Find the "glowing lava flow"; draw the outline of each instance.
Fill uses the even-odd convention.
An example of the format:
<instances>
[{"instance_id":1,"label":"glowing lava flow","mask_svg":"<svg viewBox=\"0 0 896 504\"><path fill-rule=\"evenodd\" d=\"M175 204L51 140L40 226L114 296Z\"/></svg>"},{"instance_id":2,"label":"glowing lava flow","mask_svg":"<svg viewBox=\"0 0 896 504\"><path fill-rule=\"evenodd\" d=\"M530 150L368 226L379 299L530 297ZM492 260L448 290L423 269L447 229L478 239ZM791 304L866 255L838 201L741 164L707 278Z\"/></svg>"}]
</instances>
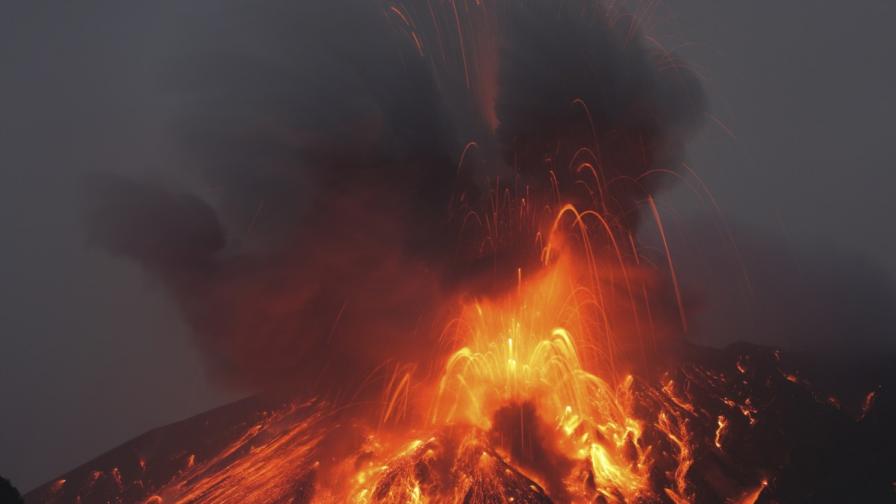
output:
<instances>
[{"instance_id":1,"label":"glowing lava flow","mask_svg":"<svg viewBox=\"0 0 896 504\"><path fill-rule=\"evenodd\" d=\"M644 273L627 267L614 240L608 266L597 270L595 253L582 214L567 205L554 222L555 231L564 217L573 216L573 224L589 253L584 274L567 255L561 255L528 282L520 272L516 291L502 299L469 302L444 333L444 340L456 349L447 359L442 372L433 384L409 387L410 374L390 382L384 418L396 418L410 404L428 415L411 428L418 439L396 443L399 448L382 449L353 476L354 487L345 499L362 503L437 502L594 502L635 502L662 494L675 502L688 502L689 495L685 478L691 463L690 435L680 413L690 408L682 399L663 395L664 399L652 400L648 419L635 414L637 387L632 374L617 376L618 352L624 348L614 330L639 312L632 303L632 279ZM668 459L671 474L660 482L652 471L656 457ZM644 440L645 426L654 438L662 436L662 446L653 446Z\"/></svg>"},{"instance_id":2,"label":"glowing lava flow","mask_svg":"<svg viewBox=\"0 0 896 504\"><path fill-rule=\"evenodd\" d=\"M313 402L299 405L294 403L281 411L275 412L251 427L239 438L215 456L200 463L195 463L195 457L189 457L187 466L175 481L164 487L146 500L146 504L170 502L189 503L210 503L227 502L262 503L277 502L285 495L298 496L310 482L317 464L310 458L321 438L322 422L326 417L325 408Z\"/></svg>"},{"instance_id":3,"label":"glowing lava flow","mask_svg":"<svg viewBox=\"0 0 896 504\"><path fill-rule=\"evenodd\" d=\"M462 317L470 326L468 343L449 358L438 387L431 420L436 424L462 423L487 431L494 428L493 419L499 409L508 405L530 404L543 424L553 427L556 437L547 441L568 459L581 462L580 467L586 468L583 481L567 480L569 487L587 482L598 489L612 488L626 495L635 495L644 488L647 476L646 454L639 447L642 426L627 413L630 409L632 377L628 375L615 386L586 370L577 342L567 329L552 324L566 319L576 326L581 326L581 317L575 308L585 304L579 297L591 298L587 291L568 284L564 266L559 266L539 280L533 288L521 295L515 308L493 304L476 304Z\"/></svg>"},{"instance_id":4,"label":"glowing lava flow","mask_svg":"<svg viewBox=\"0 0 896 504\"><path fill-rule=\"evenodd\" d=\"M623 256L614 239L598 240L585 221L594 222L605 237L611 234L599 215L563 206L551 224L544 266L528 277L519 271L517 287L503 296L468 300L446 326L441 339L447 350L437 372L428 375L413 364L400 365L385 383L381 416L371 401L291 402L260 415L217 451L177 455L178 470L151 486L114 468L115 495L145 495L143 503L249 502L394 504L403 503L463 503L467 504L579 502L622 503L692 503L701 495L723 496L728 502L751 504L759 499L768 484L749 473L742 481L721 483L710 493L695 484L693 470L705 453L723 453L741 431L756 428L760 407L742 387L754 369L748 358L731 361L728 373L687 365L656 373L628 372L643 355L635 321L649 302L633 293L646 289L650 274L634 259ZM65 481L49 489L52 502L64 502L69 491L87 495L100 490L94 477L86 487L70 488ZM139 460L140 475L153 470L156 461ZM571 221L572 234L559 234ZM781 377L790 386L800 385Z\"/></svg>"}]
</instances>

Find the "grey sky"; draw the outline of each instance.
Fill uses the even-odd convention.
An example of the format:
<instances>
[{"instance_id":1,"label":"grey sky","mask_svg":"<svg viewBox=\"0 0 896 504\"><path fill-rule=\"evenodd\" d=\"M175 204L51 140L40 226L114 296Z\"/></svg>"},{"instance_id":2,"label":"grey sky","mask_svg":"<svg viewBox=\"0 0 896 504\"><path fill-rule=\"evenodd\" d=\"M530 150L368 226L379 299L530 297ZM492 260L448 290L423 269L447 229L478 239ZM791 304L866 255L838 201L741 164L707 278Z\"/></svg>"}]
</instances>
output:
<instances>
[{"instance_id":1,"label":"grey sky","mask_svg":"<svg viewBox=\"0 0 896 504\"><path fill-rule=\"evenodd\" d=\"M0 316L3 362L0 372L4 409L0 423L0 471L24 491L143 431L201 411L232 397L209 384L187 331L160 290L134 266L87 247L81 218L82 174L98 169L131 173L163 168L169 152L160 111L164 101L157 96L156 57L165 41L163 17L150 2L141 7L114 2L44 7L25 2L7 8L2 23L2 126L0 154L0 217L4 234L0 272L2 283Z\"/></svg>"},{"instance_id":2,"label":"grey sky","mask_svg":"<svg viewBox=\"0 0 896 504\"><path fill-rule=\"evenodd\" d=\"M99 2L45 6L33 1L8 5L0 23L0 113L0 218L4 239L0 254L0 309L2 413L0 417L0 471L24 491L145 430L203 411L239 395L211 384L186 329L160 288L131 264L87 247L80 215L82 174L97 169L128 173L178 169L166 122L170 100L156 78L171 47L180 8L151 3ZM855 252L896 275L896 240L890 218L896 211L892 195L896 112L896 70L892 62L896 5L890 1L822 2L730 2L683 0L664 4L657 21L664 42L701 70L715 114L734 134L734 138L710 122L690 150L690 159L731 219L771 233L784 233L797 250L819 241L827 247ZM679 187L662 200L689 215L687 193Z\"/></svg>"}]
</instances>

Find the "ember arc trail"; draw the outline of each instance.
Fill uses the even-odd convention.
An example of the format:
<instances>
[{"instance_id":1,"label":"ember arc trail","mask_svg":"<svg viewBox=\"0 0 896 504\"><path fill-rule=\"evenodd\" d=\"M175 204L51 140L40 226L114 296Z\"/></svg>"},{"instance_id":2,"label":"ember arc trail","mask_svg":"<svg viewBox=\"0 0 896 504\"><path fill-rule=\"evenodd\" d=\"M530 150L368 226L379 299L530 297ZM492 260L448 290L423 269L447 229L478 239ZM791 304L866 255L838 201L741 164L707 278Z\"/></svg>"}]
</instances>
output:
<instances>
[{"instance_id":1,"label":"ember arc trail","mask_svg":"<svg viewBox=\"0 0 896 504\"><path fill-rule=\"evenodd\" d=\"M682 236L669 232L676 213L654 197L667 184L682 183L718 220L717 248L737 258L737 246L709 189L684 160L684 146L707 113L698 78L687 66L648 35L654 2L428 0L291 7L303 18L355 28L358 43L325 30L293 30L287 8L258 26L258 38L309 37L287 47L317 63L302 79L321 78L320 97L292 96L292 63L242 57L213 66L197 92L209 118L197 119L204 171L214 198L142 182L99 177L90 217L92 237L109 251L132 259L169 291L215 371L232 382L261 391L249 399L146 434L29 493L33 502L252 503L731 503L812 502L814 485L828 478L804 454L816 439L846 437L843 446L867 448L884 427L876 389L863 383L860 395L839 397L822 391L781 350L742 345L714 351L687 343L693 310L675 269ZM872 457L845 472L870 469L878 493L888 467ZM265 84L257 96L248 92L232 75L249 75ZM331 54L303 53L322 39L336 46ZM750 289L748 271L729 280Z\"/></svg>"},{"instance_id":2,"label":"ember arc trail","mask_svg":"<svg viewBox=\"0 0 896 504\"><path fill-rule=\"evenodd\" d=\"M170 480L157 488L122 477L120 469L92 472L84 492L86 497L111 477L122 496L146 492L142 502L355 502L360 503L451 502L695 502L698 490L688 477L698 452L709 450L723 455L731 430L750 428L759 412L750 395L736 386L750 365L740 361L727 373L696 367L658 374L632 374L630 360L644 360L647 346L654 345L644 290L655 270L637 265L632 240L623 241L629 248L620 248L613 230L599 213L562 205L546 234L542 258L546 264L530 277L519 271L516 286L501 297L464 304L442 332L443 344L454 349L431 379L418 380L414 369L399 365L391 370L380 400L368 404L336 404L323 400L289 401L260 415L219 450L201 458L193 454L180 456ZM769 482L761 470L752 472L747 485L729 481L724 498L737 503L755 503ZM49 494L66 495L69 482L58 480ZM141 471L149 471L155 461L139 460ZM619 331L633 331L630 344ZM694 401L695 385L700 387L700 403Z\"/></svg>"}]
</instances>

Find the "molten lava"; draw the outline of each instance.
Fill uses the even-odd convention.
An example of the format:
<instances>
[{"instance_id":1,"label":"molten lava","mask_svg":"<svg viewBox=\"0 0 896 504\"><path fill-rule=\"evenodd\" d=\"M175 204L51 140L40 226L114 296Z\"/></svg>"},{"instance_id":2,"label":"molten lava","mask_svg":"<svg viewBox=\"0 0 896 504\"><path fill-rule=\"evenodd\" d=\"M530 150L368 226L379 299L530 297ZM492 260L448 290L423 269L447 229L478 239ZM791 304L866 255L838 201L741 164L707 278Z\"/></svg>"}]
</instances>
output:
<instances>
[{"instance_id":1,"label":"molten lava","mask_svg":"<svg viewBox=\"0 0 896 504\"><path fill-rule=\"evenodd\" d=\"M675 475L666 492L677 496L686 491L683 480L689 451L679 413L662 411L658 418L639 418L635 412L635 380L631 374L620 374L621 356L637 347L626 343L616 332L636 325L622 323L637 320L639 306L634 305L633 281L644 281L649 274L629 265L615 246L605 265L597 263L605 251L596 251L587 219L591 217L609 231L600 215L564 205L552 223L542 256L546 265L530 279L519 270L516 289L501 298L472 300L463 305L441 334L444 346L454 349L445 360L441 372L414 385L414 368L394 374L385 390L379 432L371 432L355 459L344 462L335 481L351 481L334 489L322 481L318 501L391 502L539 502L547 499L629 501L654 493L651 471L657 454L644 437L645 422L655 423L676 448ZM584 248L575 248L564 230L568 225ZM584 269L577 260L580 249L588 254Z\"/></svg>"},{"instance_id":2,"label":"molten lava","mask_svg":"<svg viewBox=\"0 0 896 504\"><path fill-rule=\"evenodd\" d=\"M227 441L205 439L222 428L209 423L223 414L195 421L198 430L173 437L174 451L150 440L132 444L36 491L35 502L256 503L548 503L552 502L665 503L723 502L737 504L766 503L768 492L794 497L794 487L775 486L775 474L784 468L795 447L788 440L805 427L793 420L796 412L837 424L873 428L876 411L864 395L855 401L857 421L801 381L795 382L780 352L746 348L723 353L697 354L658 373L620 371L632 367L622 350L612 358L601 343L606 335L586 321L593 292L579 285L571 264L561 261L527 281L523 275L519 288L504 299L470 303L447 327L442 340L454 348L430 377L408 366L398 366L387 381L381 401L279 401L241 421L227 421L232 427Z\"/></svg>"},{"instance_id":3,"label":"molten lava","mask_svg":"<svg viewBox=\"0 0 896 504\"><path fill-rule=\"evenodd\" d=\"M558 17L560 39L583 19L585 31L560 53L545 52L568 72L601 75L583 98L571 96L522 51L510 53L502 86L522 85L497 107L497 71L474 58L496 59L499 45L482 26L495 15L483 3L461 10L453 0L444 4L442 16L428 4L435 39L427 38L407 8L390 2L387 14L407 34L420 61L449 73L445 47L456 38L465 87L486 104L488 123L512 154L513 180L490 180L484 198L464 183L451 199L450 225L420 237L391 222L405 220L392 208L382 219L372 210L385 199L429 199L429 192L393 195L339 180L320 212L353 228L345 230L327 220L311 220L322 244L299 269L277 256L295 278L281 281L281 269L262 275L239 260L235 270L220 269L218 248L209 252L207 272L233 271L223 279L233 303L204 305L206 289L178 291L203 318L225 306L241 311L234 321L278 318L259 354L267 358L282 348L297 349L295 359L328 379L315 359L336 362L380 365L356 391L328 394L306 383L226 424L182 431L171 447L150 436L33 492L43 502L250 503L633 503L756 502L777 489L773 477L791 461L780 430L802 423L787 421L791 403L841 421L840 402L827 396L818 401L806 382L784 366L778 353L760 350L716 354L692 349L681 340L689 322L660 208L651 195L657 176L677 176L681 137L693 114L683 105L667 108L662 98L688 87L671 56L663 54L661 70L672 69L674 85L659 86L652 72L644 83L628 80L654 64L633 41L635 26L623 27L614 8L553 9L554 3L505 3L509 36L524 47L549 12ZM381 356L406 359L408 352L392 352L383 330L363 332L379 320L407 322L402 308L425 290L451 314L438 335L412 333L421 347L415 361L379 362ZM363 309L337 346L333 338L348 303L317 285L330 279L318 271L339 273L341 288L359 295ZM427 242L415 255L413 270L391 254L345 254L345 249ZM384 188L413 177L430 180L428 161L406 166L399 155L400 173L382 177ZM606 65L637 55L633 70L606 75L586 64L574 66L580 53ZM230 327L214 318L211 333L239 332L239 349L256 347L255 325ZM457 231L456 257L445 258L432 236ZM878 395L872 390L861 405L858 422L875 417ZM476 143L469 142L448 175L465 173ZM544 89L526 86L535 81L550 92L545 113L528 107ZM174 289L184 286L180 255L174 254L175 274ZM320 321L318 307L339 306L334 320ZM259 310L247 309L242 300L264 305L283 291L290 293ZM656 243L650 250L635 236L652 232ZM450 289L438 290L456 270L464 272ZM308 318L310 336L290 334ZM275 359L291 371L293 353ZM366 374L365 369L336 369L352 377ZM535 67L539 78L512 79ZM342 235L360 235L364 239L342 243ZM309 292L296 301L289 287ZM367 276L367 263L385 270ZM361 358L339 360L356 349ZM416 233L425 221L409 220ZM579 42L596 41L591 53ZM660 128L662 114L674 127ZM294 336L301 345L280 345ZM241 350L232 362L245 363Z\"/></svg>"}]
</instances>

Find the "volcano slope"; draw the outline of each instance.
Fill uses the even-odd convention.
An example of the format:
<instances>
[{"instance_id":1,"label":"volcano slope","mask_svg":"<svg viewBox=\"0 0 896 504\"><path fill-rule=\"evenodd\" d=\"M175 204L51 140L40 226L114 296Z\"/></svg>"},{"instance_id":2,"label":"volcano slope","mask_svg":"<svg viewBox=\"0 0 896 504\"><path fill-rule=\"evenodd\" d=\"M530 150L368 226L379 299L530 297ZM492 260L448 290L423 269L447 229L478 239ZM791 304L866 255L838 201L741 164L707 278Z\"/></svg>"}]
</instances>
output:
<instances>
[{"instance_id":1,"label":"volcano slope","mask_svg":"<svg viewBox=\"0 0 896 504\"><path fill-rule=\"evenodd\" d=\"M651 466L644 488L628 495L599 477L597 464L578 481L589 488L594 502L728 502L751 503L837 502L893 502L896 498L896 437L891 426L896 425L895 374L886 357L809 355L738 343L721 350L689 346L670 351L664 369L632 378L638 421L645 422L660 408L674 408L680 444L651 440L651 425L646 425L640 443L652 443ZM363 427L356 407L274 393L254 396L144 434L27 493L26 503L175 502L579 502L568 478L560 489L540 463L552 456L550 447L539 446L538 435L522 434L524 450L486 432L475 434L445 427L384 457L376 452L387 450L387 433ZM510 413L514 418L537 414L522 404ZM668 462L681 459L687 451L684 465ZM370 442L376 434L383 442ZM664 413L653 421L663 423Z\"/></svg>"}]
</instances>

